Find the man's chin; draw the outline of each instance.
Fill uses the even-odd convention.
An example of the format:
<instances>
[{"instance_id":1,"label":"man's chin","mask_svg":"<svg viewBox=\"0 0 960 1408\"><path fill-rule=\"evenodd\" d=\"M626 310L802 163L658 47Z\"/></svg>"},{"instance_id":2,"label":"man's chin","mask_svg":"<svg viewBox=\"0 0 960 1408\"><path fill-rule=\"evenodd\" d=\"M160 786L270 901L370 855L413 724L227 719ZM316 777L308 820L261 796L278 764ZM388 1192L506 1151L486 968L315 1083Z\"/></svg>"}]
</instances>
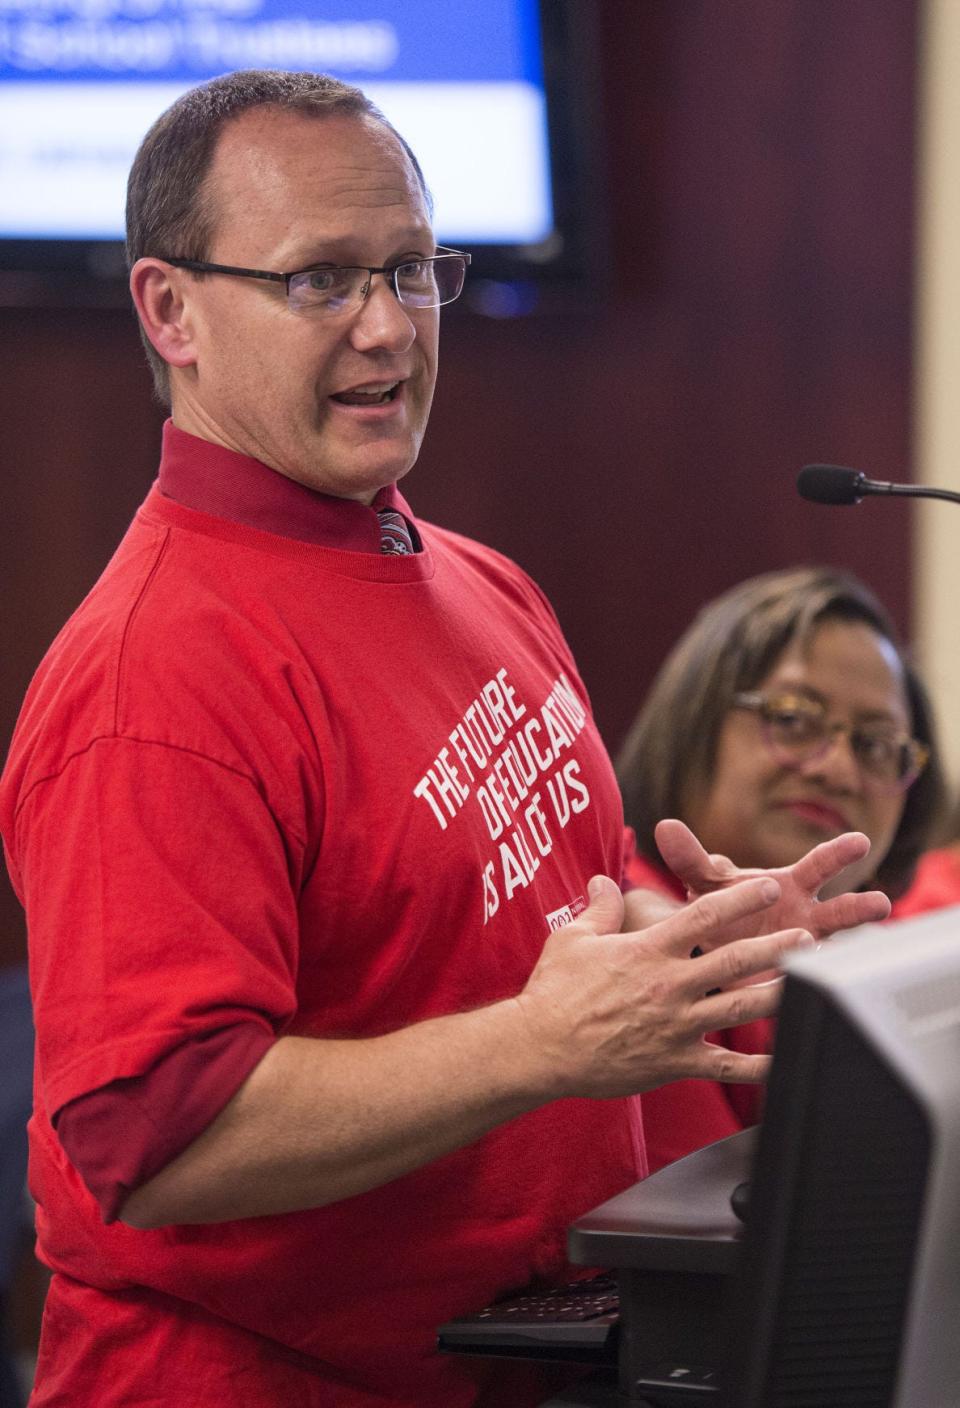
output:
<instances>
[{"instance_id":1,"label":"man's chin","mask_svg":"<svg viewBox=\"0 0 960 1408\"><path fill-rule=\"evenodd\" d=\"M328 493L369 501L383 488L402 480L414 466L418 457L419 443L413 444L406 438L401 442L387 440L362 445L331 449L329 445L325 446L323 455L308 467L323 483L317 483L317 487Z\"/></svg>"},{"instance_id":2,"label":"man's chin","mask_svg":"<svg viewBox=\"0 0 960 1408\"><path fill-rule=\"evenodd\" d=\"M274 467L287 477L317 492L369 504L381 489L404 478L415 461L408 455L383 456L358 456L355 452L332 457L328 449L322 455L318 452L312 459L307 452Z\"/></svg>"}]
</instances>

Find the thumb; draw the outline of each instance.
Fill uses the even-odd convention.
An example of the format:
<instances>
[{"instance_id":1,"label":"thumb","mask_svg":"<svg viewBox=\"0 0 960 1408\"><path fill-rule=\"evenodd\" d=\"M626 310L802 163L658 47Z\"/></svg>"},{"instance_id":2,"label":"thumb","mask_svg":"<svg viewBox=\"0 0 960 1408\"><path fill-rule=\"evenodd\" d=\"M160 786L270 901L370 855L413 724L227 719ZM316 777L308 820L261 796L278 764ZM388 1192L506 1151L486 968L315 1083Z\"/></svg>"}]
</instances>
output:
<instances>
[{"instance_id":1,"label":"thumb","mask_svg":"<svg viewBox=\"0 0 960 1408\"><path fill-rule=\"evenodd\" d=\"M584 922L597 933L612 933L619 932L623 921L624 907L623 897L619 887L614 881L605 875L594 875L589 881L587 888L589 903L588 907L580 917L580 922Z\"/></svg>"},{"instance_id":2,"label":"thumb","mask_svg":"<svg viewBox=\"0 0 960 1408\"><path fill-rule=\"evenodd\" d=\"M690 890L699 891L717 884L724 877L712 858L704 849L692 831L678 819L666 819L660 821L655 828L654 834L656 843L664 862L677 878ZM725 857L720 857L725 865L730 866Z\"/></svg>"},{"instance_id":3,"label":"thumb","mask_svg":"<svg viewBox=\"0 0 960 1408\"><path fill-rule=\"evenodd\" d=\"M680 865L694 863L706 855L694 834L686 824L675 818L659 820L654 829L654 837L661 855L667 864L676 863Z\"/></svg>"}]
</instances>

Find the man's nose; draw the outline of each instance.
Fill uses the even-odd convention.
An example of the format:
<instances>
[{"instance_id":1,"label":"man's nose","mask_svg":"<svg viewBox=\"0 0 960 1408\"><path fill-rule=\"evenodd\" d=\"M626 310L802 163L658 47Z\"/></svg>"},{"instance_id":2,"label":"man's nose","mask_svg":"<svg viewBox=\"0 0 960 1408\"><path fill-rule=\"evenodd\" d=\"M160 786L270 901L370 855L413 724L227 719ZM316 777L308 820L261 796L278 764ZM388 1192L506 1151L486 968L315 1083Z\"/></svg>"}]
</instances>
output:
<instances>
[{"instance_id":1,"label":"man's nose","mask_svg":"<svg viewBox=\"0 0 960 1408\"><path fill-rule=\"evenodd\" d=\"M404 352L416 339L416 328L407 311L400 302L392 287L388 275L372 274L368 291L351 324L351 341L361 350L367 351L382 347L393 352Z\"/></svg>"}]
</instances>

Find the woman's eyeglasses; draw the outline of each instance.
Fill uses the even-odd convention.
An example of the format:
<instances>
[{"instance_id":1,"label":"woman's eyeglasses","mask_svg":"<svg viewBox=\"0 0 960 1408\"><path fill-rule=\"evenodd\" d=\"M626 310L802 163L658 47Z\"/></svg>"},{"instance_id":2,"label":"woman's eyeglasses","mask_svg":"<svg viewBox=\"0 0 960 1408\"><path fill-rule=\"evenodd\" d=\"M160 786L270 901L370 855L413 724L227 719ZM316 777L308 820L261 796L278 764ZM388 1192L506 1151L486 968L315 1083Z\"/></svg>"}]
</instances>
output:
<instances>
[{"instance_id":1,"label":"woman's eyeglasses","mask_svg":"<svg viewBox=\"0 0 960 1408\"><path fill-rule=\"evenodd\" d=\"M826 705L803 695L786 691L772 694L745 692L734 695L733 706L759 714L766 743L788 763L803 764L826 754L840 733L846 734L853 754L863 773L872 781L891 791L905 790L916 780L929 759L929 748L886 722L851 724L828 721Z\"/></svg>"}]
</instances>

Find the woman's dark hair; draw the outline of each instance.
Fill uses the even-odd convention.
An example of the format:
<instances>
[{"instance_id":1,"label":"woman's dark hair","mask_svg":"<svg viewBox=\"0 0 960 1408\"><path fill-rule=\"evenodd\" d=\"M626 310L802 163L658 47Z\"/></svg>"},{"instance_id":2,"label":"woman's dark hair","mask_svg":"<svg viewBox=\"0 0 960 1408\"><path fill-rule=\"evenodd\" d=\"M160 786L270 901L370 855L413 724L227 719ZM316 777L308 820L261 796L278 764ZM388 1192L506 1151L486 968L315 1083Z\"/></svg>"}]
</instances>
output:
<instances>
[{"instance_id":1,"label":"woman's dark hair","mask_svg":"<svg viewBox=\"0 0 960 1408\"><path fill-rule=\"evenodd\" d=\"M756 689L788 646L806 641L825 619L864 623L894 646L903 670L913 735L930 749L930 762L906 794L901 820L889 851L876 868L875 883L894 899L909 887L919 855L928 847L944 806L946 788L936 745L934 717L926 689L908 659L890 617L874 595L851 574L822 566L772 572L745 581L706 605L667 657L624 743L616 765L628 824L634 828L640 853L660 863L652 831L661 817L683 817L692 799L713 777L720 729L738 692Z\"/></svg>"}]
</instances>

